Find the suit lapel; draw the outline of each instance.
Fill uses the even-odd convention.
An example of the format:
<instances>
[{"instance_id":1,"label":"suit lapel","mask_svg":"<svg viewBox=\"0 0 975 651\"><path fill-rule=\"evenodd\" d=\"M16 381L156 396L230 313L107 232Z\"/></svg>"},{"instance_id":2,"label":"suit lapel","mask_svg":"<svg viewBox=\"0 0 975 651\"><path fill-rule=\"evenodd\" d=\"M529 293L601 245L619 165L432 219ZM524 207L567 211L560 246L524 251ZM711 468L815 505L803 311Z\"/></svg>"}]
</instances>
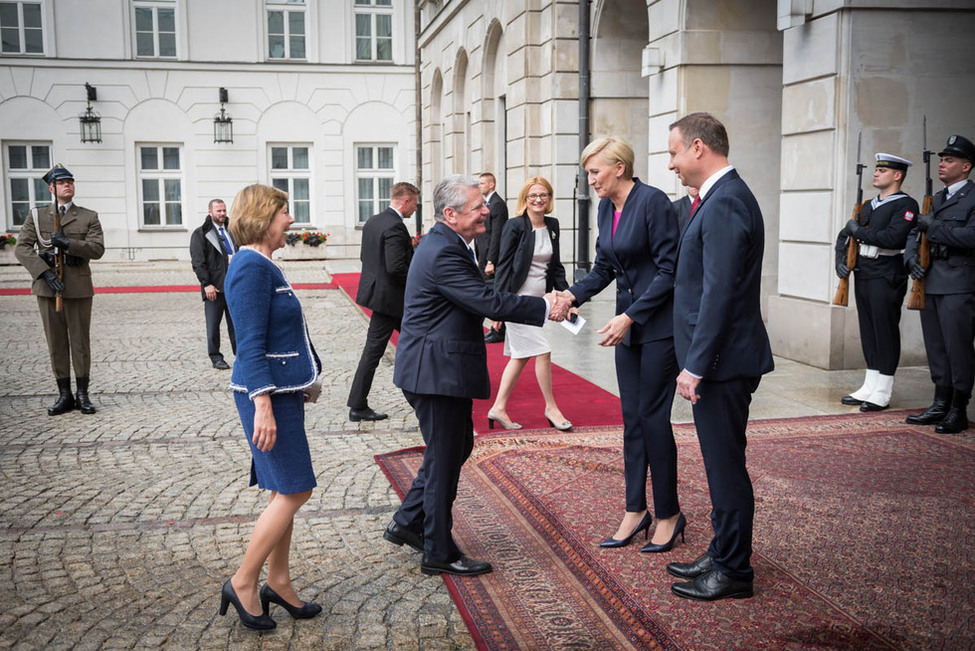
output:
<instances>
[{"instance_id":1,"label":"suit lapel","mask_svg":"<svg viewBox=\"0 0 975 651\"><path fill-rule=\"evenodd\" d=\"M691 230L693 225L699 222L698 216L700 215L707 202L725 183L735 179L740 178L735 169L732 169L718 180L709 190L699 203L696 209L689 216L689 220L679 240L675 259L679 259L680 254L684 238Z\"/></svg>"}]
</instances>

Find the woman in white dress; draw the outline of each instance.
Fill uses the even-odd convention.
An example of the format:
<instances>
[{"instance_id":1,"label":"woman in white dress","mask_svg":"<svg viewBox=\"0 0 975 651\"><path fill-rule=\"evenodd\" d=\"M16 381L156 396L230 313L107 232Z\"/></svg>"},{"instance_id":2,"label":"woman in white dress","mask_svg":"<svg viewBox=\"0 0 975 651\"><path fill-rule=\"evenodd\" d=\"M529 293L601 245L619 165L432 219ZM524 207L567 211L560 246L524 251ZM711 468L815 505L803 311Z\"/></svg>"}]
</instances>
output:
<instances>
[{"instance_id":1,"label":"woman in white dress","mask_svg":"<svg viewBox=\"0 0 975 651\"><path fill-rule=\"evenodd\" d=\"M545 216L553 208L553 190L549 181L541 177L531 177L520 190L514 218L508 220L502 233L499 258L496 266L495 289L524 295L541 296L554 289L560 291L568 288L564 269L559 256L559 225L557 219ZM544 414L552 426L563 431L573 426L563 415L556 402L552 391L551 348L541 327L508 323L503 353L510 358L503 373L497 397L488 414L489 428L494 429L494 421L506 429L520 429L521 425L512 421L505 409L518 378L530 359L535 359L535 374L545 401ZM501 324L496 322L495 329L499 329Z\"/></svg>"}]
</instances>

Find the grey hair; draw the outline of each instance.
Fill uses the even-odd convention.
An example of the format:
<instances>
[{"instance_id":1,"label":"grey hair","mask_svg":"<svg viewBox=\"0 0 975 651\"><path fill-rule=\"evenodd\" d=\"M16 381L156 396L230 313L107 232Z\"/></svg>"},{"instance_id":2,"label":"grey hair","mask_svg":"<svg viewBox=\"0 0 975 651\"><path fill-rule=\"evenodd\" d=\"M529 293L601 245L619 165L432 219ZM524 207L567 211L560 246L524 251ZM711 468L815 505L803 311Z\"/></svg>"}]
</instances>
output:
<instances>
[{"instance_id":1,"label":"grey hair","mask_svg":"<svg viewBox=\"0 0 975 651\"><path fill-rule=\"evenodd\" d=\"M448 176L438 183L433 194L435 217L436 221L444 222L444 209L449 207L459 212L466 208L468 188L479 189L479 179L466 175L458 174Z\"/></svg>"}]
</instances>

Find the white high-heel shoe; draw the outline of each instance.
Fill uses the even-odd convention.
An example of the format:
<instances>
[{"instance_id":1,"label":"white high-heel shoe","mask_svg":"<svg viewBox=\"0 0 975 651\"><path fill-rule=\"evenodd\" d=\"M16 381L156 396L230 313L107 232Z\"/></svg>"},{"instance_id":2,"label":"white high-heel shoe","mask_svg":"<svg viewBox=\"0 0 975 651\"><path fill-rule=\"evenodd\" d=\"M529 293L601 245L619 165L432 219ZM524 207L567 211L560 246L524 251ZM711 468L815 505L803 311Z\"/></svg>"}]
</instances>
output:
<instances>
[{"instance_id":1,"label":"white high-heel shoe","mask_svg":"<svg viewBox=\"0 0 975 651\"><path fill-rule=\"evenodd\" d=\"M573 425L569 420L563 418L563 420L557 424L553 420L546 411L544 413L545 417L553 428L559 431L567 431L571 429Z\"/></svg>"},{"instance_id":2,"label":"white high-heel shoe","mask_svg":"<svg viewBox=\"0 0 975 651\"><path fill-rule=\"evenodd\" d=\"M522 425L512 421L508 421L494 413L493 411L489 410L488 414L487 414L489 429L495 429L495 420L504 430L515 430L522 429Z\"/></svg>"}]
</instances>

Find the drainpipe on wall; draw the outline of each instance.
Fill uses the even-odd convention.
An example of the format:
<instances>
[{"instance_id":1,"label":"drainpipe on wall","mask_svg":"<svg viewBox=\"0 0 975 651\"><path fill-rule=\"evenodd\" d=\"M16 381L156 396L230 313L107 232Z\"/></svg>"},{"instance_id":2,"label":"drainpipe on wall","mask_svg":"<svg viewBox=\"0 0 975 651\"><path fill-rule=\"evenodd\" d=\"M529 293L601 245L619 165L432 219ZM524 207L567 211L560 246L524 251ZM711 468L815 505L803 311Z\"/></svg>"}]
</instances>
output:
<instances>
[{"instance_id":1,"label":"drainpipe on wall","mask_svg":"<svg viewBox=\"0 0 975 651\"><path fill-rule=\"evenodd\" d=\"M579 153L585 148L589 140L590 78L590 10L591 0L579 0ZM576 199L578 208L577 241L577 263L574 276L577 282L588 273L591 267L589 258L590 202L586 171L580 166L577 178Z\"/></svg>"},{"instance_id":2,"label":"drainpipe on wall","mask_svg":"<svg viewBox=\"0 0 975 651\"><path fill-rule=\"evenodd\" d=\"M414 2L414 9L415 52L414 57L415 95L416 160L416 187L420 188L422 198L422 163L423 159L422 150L422 92L420 67L421 57L420 43L421 25L421 11L418 2ZM414 214L415 222L415 231L418 236L423 234L422 204L422 200L417 202L416 210Z\"/></svg>"}]
</instances>

